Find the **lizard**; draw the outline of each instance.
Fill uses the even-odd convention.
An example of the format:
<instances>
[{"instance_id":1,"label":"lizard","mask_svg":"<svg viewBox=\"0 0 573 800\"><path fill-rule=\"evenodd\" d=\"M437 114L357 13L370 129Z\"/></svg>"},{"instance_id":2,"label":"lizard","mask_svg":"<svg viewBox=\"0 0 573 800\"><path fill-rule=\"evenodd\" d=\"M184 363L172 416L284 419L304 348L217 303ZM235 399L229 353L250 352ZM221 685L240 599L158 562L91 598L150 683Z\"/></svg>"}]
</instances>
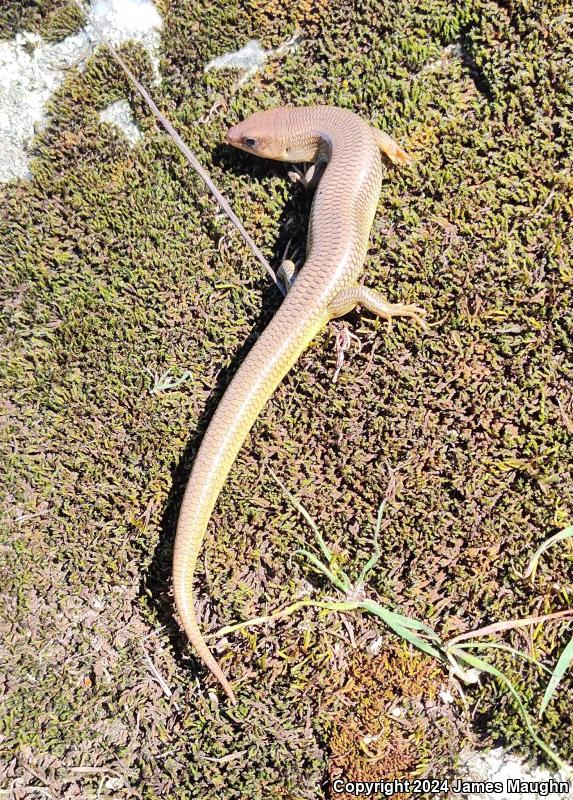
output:
<instances>
[{"instance_id":1,"label":"lizard","mask_svg":"<svg viewBox=\"0 0 573 800\"><path fill-rule=\"evenodd\" d=\"M292 163L313 164L307 172L298 176L306 187L316 187L310 214L305 263L295 276L295 264L287 258L280 267L288 288L285 299L240 366L221 399L198 449L180 508L173 553L173 582L176 607L183 627L197 654L218 680L232 704L237 704L233 689L203 638L195 613L193 583L195 566L211 514L228 474L247 435L270 396L318 332L333 318L343 316L358 305L387 320L400 316L413 318L423 325L425 311L416 305L389 302L377 291L359 284L383 180L381 153L397 164L408 164L412 159L393 139L352 112L332 106L283 106L255 113L227 131L226 143L260 157Z\"/></svg>"}]
</instances>

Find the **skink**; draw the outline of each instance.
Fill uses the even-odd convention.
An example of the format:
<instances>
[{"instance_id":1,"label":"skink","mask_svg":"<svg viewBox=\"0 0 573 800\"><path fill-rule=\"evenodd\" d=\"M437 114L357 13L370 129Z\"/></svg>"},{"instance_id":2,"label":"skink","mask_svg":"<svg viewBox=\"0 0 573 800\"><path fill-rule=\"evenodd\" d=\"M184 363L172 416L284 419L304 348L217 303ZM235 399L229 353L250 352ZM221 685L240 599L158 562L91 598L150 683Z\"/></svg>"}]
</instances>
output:
<instances>
[{"instance_id":1,"label":"skink","mask_svg":"<svg viewBox=\"0 0 573 800\"><path fill-rule=\"evenodd\" d=\"M423 324L424 310L414 305L388 303L379 293L358 284L367 251L370 232L380 195L382 170L380 152L397 164L407 164L411 159L394 140L347 110L325 106L321 107L282 107L256 113L228 131L226 139L229 144L261 157L294 163L314 163L303 179L307 186L318 183L311 209L305 265L291 283L294 265L289 261L283 263L283 272L288 278L289 290L276 315L247 355L222 398L205 434L195 460L180 509L173 558L173 581L176 606L185 632L201 659L216 677L233 704L236 700L233 690L206 644L199 628L194 609L193 577L198 554L215 503L240 448L265 403L314 337L331 319L344 315L358 305L388 320L396 316L412 317Z\"/></svg>"}]
</instances>

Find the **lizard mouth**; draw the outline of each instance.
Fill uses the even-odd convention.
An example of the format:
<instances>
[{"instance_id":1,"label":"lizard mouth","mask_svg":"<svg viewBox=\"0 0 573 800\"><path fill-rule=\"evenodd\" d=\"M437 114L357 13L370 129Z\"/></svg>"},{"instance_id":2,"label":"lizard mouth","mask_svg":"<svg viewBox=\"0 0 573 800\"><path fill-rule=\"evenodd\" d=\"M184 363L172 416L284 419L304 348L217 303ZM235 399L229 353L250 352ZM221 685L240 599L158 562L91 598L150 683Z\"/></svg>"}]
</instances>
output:
<instances>
[{"instance_id":1,"label":"lizard mouth","mask_svg":"<svg viewBox=\"0 0 573 800\"><path fill-rule=\"evenodd\" d=\"M239 133L237 131L237 126L232 126L227 132L225 138L225 142L232 145L236 145L240 143L241 138Z\"/></svg>"}]
</instances>

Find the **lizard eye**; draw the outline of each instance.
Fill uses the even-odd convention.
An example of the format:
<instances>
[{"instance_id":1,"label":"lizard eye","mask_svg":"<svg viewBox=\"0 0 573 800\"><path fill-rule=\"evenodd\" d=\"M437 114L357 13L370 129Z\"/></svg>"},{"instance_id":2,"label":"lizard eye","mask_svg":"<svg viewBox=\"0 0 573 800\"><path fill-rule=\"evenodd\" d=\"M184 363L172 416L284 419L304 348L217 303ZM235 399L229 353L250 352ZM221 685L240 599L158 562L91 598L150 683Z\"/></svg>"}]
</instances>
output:
<instances>
[{"instance_id":1,"label":"lizard eye","mask_svg":"<svg viewBox=\"0 0 573 800\"><path fill-rule=\"evenodd\" d=\"M245 146L250 148L254 148L257 146L258 140L254 138L247 137L243 137L242 142Z\"/></svg>"}]
</instances>

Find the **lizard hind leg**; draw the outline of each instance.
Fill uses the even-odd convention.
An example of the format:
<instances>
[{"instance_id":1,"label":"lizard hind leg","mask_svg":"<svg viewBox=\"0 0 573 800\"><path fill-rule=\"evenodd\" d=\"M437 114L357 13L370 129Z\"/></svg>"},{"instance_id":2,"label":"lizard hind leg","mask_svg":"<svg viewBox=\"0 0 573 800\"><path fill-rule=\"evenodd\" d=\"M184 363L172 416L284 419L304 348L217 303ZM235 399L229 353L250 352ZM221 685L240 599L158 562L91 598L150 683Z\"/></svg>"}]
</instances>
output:
<instances>
[{"instance_id":1,"label":"lizard hind leg","mask_svg":"<svg viewBox=\"0 0 573 800\"><path fill-rule=\"evenodd\" d=\"M423 329L427 328L424 318L427 312L422 308L416 305L399 303L389 303L378 291L362 286L356 286L342 290L329 305L332 318L342 316L350 311L358 305L362 306L374 314L390 322L395 317L408 317L417 322Z\"/></svg>"}]
</instances>

